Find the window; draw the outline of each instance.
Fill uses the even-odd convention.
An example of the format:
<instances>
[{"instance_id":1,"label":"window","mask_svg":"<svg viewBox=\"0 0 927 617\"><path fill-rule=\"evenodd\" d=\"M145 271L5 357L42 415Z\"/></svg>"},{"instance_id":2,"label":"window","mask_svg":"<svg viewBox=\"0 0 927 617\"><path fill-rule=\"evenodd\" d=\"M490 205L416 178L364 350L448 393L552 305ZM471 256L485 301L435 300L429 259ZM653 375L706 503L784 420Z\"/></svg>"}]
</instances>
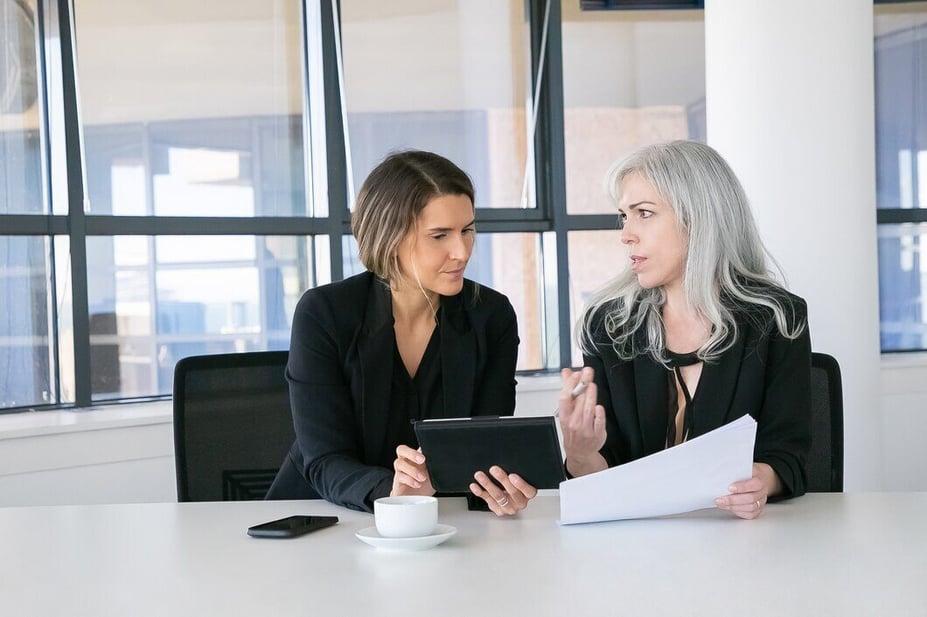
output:
<instances>
[{"instance_id":1,"label":"window","mask_svg":"<svg viewBox=\"0 0 927 617\"><path fill-rule=\"evenodd\" d=\"M45 180L46 156L43 147L43 115L38 77L40 71L37 45L38 20L35 2L5 2L0 5L0 40L3 62L0 66L0 215L25 215L8 221L0 224L0 303L4 308L0 317L0 408L59 403L60 398L55 377L57 370L57 347L53 323L56 313L53 271L54 245L43 215L49 211ZM35 235L7 235L16 228L32 231Z\"/></svg>"},{"instance_id":2,"label":"window","mask_svg":"<svg viewBox=\"0 0 927 617\"><path fill-rule=\"evenodd\" d=\"M875 42L876 150L881 347L883 352L927 350L927 262L921 256L927 244L927 2L879 6L875 13Z\"/></svg>"},{"instance_id":3,"label":"window","mask_svg":"<svg viewBox=\"0 0 927 617\"><path fill-rule=\"evenodd\" d=\"M613 163L640 146L672 139L705 140L705 92L704 21L702 11L640 11L634 10L582 11L575 2L564 1L562 22L563 50L564 150L567 211L575 221L568 236L570 323L574 325L592 292L618 273L628 261L618 236L615 204L610 200L604 180ZM574 342L571 355L573 365L582 365L582 356ZM605 215L585 224L583 215Z\"/></svg>"},{"instance_id":4,"label":"window","mask_svg":"<svg viewBox=\"0 0 927 617\"><path fill-rule=\"evenodd\" d=\"M384 3L371 0L212 0L196 3L12 0L0 3L0 29L5 55L0 94L0 298L13 309L0 318L0 410L73 406L167 395L176 359L191 354L287 347L292 313L304 289L361 271L349 225L352 191L388 152L404 148L433 149L460 164L475 180L479 238L466 275L508 295L519 317L519 371L552 370L577 358L571 346L572 323L584 299L623 261L614 211L600 187L606 168L628 149L657 139L704 136L704 76L701 13L580 11L572 0L444 0L427 3ZM644 52L653 43L674 51L659 59Z\"/></svg>"}]
</instances>

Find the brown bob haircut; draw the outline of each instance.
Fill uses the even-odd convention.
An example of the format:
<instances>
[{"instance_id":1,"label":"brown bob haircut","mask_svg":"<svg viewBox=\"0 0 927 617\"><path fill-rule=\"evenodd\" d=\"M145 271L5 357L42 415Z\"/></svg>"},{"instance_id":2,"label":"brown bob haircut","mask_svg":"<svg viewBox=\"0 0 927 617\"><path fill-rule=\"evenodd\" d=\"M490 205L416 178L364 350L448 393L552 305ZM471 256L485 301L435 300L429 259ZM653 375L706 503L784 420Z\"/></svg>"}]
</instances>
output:
<instances>
[{"instance_id":1,"label":"brown bob haircut","mask_svg":"<svg viewBox=\"0 0 927 617\"><path fill-rule=\"evenodd\" d=\"M433 198L449 195L465 195L474 203L474 188L467 174L451 161L439 155L427 151L409 150L390 154L368 175L358 194L351 222L352 232L358 242L360 262L372 273L390 282L399 280L401 274L398 262L398 246L409 231L413 229L419 214Z\"/></svg>"}]
</instances>

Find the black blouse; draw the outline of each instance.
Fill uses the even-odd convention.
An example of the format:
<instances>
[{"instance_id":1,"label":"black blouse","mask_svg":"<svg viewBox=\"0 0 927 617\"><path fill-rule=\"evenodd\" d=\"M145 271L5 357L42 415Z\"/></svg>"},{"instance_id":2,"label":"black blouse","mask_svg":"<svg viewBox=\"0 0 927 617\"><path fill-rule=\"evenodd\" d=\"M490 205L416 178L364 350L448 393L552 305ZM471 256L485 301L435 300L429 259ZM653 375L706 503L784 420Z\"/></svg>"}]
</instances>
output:
<instances>
[{"instance_id":1,"label":"black blouse","mask_svg":"<svg viewBox=\"0 0 927 617\"><path fill-rule=\"evenodd\" d=\"M394 344L393 372L389 396L391 413L388 421L382 457L378 464L384 467L392 468L394 461L396 448L400 445L406 445L417 449L419 445L412 425L413 421L436 417L438 411L444 408L443 386L441 376L439 327L436 327L427 345L414 378L409 376L398 349L398 345ZM373 499L385 495L375 495Z\"/></svg>"}]
</instances>

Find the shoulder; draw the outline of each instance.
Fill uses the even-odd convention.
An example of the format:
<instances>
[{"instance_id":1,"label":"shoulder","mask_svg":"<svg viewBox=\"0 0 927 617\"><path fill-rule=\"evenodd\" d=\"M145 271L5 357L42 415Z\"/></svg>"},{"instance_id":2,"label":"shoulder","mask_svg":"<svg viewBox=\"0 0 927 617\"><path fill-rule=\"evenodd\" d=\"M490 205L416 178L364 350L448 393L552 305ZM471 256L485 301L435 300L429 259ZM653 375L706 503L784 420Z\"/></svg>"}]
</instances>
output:
<instances>
[{"instance_id":1,"label":"shoulder","mask_svg":"<svg viewBox=\"0 0 927 617\"><path fill-rule=\"evenodd\" d=\"M729 306L738 323L743 326L754 329L761 333L775 336L777 332L781 335L787 332L800 332L807 329L808 307L804 299L779 286L754 284L747 288L751 295L757 298L757 302L749 302L742 300L732 301Z\"/></svg>"},{"instance_id":2,"label":"shoulder","mask_svg":"<svg viewBox=\"0 0 927 617\"><path fill-rule=\"evenodd\" d=\"M372 285L377 282L375 276L368 272L364 272L339 281L330 283L306 290L298 303L301 305L322 302L335 302L356 300L367 296Z\"/></svg>"},{"instance_id":3,"label":"shoulder","mask_svg":"<svg viewBox=\"0 0 927 617\"><path fill-rule=\"evenodd\" d=\"M590 349L595 348L603 352L607 350L617 352L615 348L616 341L623 340L626 346L633 346L632 337L627 336L631 329L631 321L625 322L622 326L618 325L619 315L622 305L622 299L611 299L596 306L585 313L582 319L580 334L588 344ZM632 310L632 314L636 311Z\"/></svg>"},{"instance_id":4,"label":"shoulder","mask_svg":"<svg viewBox=\"0 0 927 617\"><path fill-rule=\"evenodd\" d=\"M362 316L366 306L368 298L375 286L382 283L370 272L365 272L340 281L323 285L307 290L300 299L296 308L294 320L307 315L314 319L321 319L342 321L346 319L353 321Z\"/></svg>"}]
</instances>

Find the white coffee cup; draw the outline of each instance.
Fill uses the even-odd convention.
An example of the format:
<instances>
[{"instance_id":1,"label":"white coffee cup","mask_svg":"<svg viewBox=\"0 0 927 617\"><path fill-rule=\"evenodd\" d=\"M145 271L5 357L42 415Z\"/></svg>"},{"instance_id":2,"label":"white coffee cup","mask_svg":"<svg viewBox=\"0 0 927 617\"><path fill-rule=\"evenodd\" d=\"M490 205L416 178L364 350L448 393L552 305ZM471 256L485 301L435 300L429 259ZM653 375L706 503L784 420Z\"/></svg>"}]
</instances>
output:
<instances>
[{"instance_id":1,"label":"white coffee cup","mask_svg":"<svg viewBox=\"0 0 927 617\"><path fill-rule=\"evenodd\" d=\"M375 522L378 534L383 537L401 538L406 537L420 537L430 535L434 530L437 524L438 512L438 503L436 497L408 495L404 496L385 497L375 500L374 505Z\"/></svg>"}]
</instances>

